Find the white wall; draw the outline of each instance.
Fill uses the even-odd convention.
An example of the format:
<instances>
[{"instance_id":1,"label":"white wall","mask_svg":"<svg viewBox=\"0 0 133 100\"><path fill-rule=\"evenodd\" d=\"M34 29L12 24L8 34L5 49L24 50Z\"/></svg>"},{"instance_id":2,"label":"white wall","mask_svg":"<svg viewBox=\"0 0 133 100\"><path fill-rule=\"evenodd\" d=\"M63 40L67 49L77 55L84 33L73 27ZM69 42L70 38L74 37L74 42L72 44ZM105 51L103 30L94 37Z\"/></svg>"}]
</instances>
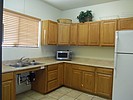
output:
<instances>
[{"instance_id":1,"label":"white wall","mask_svg":"<svg viewBox=\"0 0 133 100\"><path fill-rule=\"evenodd\" d=\"M117 18L122 17L128 17L133 16L133 8L132 3L133 5L133 0L122 0L118 1L112 2L96 5L84 7L68 10L62 12L61 18L69 18L73 20L73 22L78 22L77 17L79 15L80 11L92 10L92 11L94 15L94 20L109 19ZM112 47L90 47L92 46L86 47L80 47L74 46L69 48L75 53L75 56L85 57L89 58L104 59L112 59L113 61L114 57L114 48Z\"/></svg>"},{"instance_id":2,"label":"white wall","mask_svg":"<svg viewBox=\"0 0 133 100\"><path fill-rule=\"evenodd\" d=\"M63 11L61 17L64 18L69 18L73 20L73 22L78 22L77 17L81 11L92 10L92 12L94 15L94 20L109 19L123 17L133 16L133 8L132 3L133 5L133 0L120 0L118 1L117 1L106 3L96 5L83 7L75 9L74 9Z\"/></svg>"},{"instance_id":3,"label":"white wall","mask_svg":"<svg viewBox=\"0 0 133 100\"><path fill-rule=\"evenodd\" d=\"M61 13L61 11L45 3L40 0L3 0L5 1L4 4L4 8L11 9L11 10L26 14L32 16L40 18L43 20L46 19L50 19L55 21L60 17ZM17 48L3 47L2 52L2 60L9 60L18 59L22 57L22 56L29 57L42 57L53 56L56 49L56 46L42 46L44 47L34 48Z\"/></svg>"}]
</instances>

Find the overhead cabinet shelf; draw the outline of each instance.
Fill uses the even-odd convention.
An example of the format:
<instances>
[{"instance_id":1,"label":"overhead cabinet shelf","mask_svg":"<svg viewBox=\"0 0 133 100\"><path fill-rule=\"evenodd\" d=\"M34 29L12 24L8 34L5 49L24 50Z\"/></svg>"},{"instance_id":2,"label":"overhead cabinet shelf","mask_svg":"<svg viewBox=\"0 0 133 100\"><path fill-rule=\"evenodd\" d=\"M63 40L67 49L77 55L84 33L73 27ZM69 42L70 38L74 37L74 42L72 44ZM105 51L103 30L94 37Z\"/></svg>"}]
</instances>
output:
<instances>
[{"instance_id":1,"label":"overhead cabinet shelf","mask_svg":"<svg viewBox=\"0 0 133 100\"><path fill-rule=\"evenodd\" d=\"M87 46L114 46L115 40L115 31L120 30L126 30L133 29L133 18L119 18L121 19L106 20L91 22L81 23L63 24L55 22L48 20L42 21L42 27L41 44L44 45L70 45Z\"/></svg>"}]
</instances>

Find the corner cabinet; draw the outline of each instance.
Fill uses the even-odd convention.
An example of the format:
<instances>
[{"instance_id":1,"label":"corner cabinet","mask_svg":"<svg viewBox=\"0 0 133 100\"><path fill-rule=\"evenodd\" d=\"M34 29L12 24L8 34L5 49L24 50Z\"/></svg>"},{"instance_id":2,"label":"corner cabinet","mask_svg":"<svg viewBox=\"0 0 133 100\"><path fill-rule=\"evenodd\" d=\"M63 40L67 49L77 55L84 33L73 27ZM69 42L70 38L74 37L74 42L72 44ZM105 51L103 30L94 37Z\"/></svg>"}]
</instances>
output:
<instances>
[{"instance_id":1,"label":"corner cabinet","mask_svg":"<svg viewBox=\"0 0 133 100\"><path fill-rule=\"evenodd\" d=\"M58 25L57 23L49 20L45 20L43 21L42 22L42 30L41 34L42 32L41 37L41 45L56 45L57 43L57 39Z\"/></svg>"},{"instance_id":2,"label":"corner cabinet","mask_svg":"<svg viewBox=\"0 0 133 100\"><path fill-rule=\"evenodd\" d=\"M72 64L66 63L64 63L64 85L68 87L71 87L72 75Z\"/></svg>"},{"instance_id":3,"label":"corner cabinet","mask_svg":"<svg viewBox=\"0 0 133 100\"><path fill-rule=\"evenodd\" d=\"M100 35L101 33L100 38L100 45L103 46L114 46L115 40L115 32L117 29L117 20L103 20L105 21L101 21L101 31Z\"/></svg>"},{"instance_id":4,"label":"corner cabinet","mask_svg":"<svg viewBox=\"0 0 133 100\"><path fill-rule=\"evenodd\" d=\"M4 73L6 74L2 74L2 100L16 100L15 97L16 93L15 92L15 81L13 73Z\"/></svg>"},{"instance_id":5,"label":"corner cabinet","mask_svg":"<svg viewBox=\"0 0 133 100\"><path fill-rule=\"evenodd\" d=\"M60 24L59 22L58 27L58 45L69 45L70 29L70 24Z\"/></svg>"},{"instance_id":6,"label":"corner cabinet","mask_svg":"<svg viewBox=\"0 0 133 100\"><path fill-rule=\"evenodd\" d=\"M133 30L133 17L129 18L124 18L118 19L118 30Z\"/></svg>"},{"instance_id":7,"label":"corner cabinet","mask_svg":"<svg viewBox=\"0 0 133 100\"><path fill-rule=\"evenodd\" d=\"M113 70L109 69L101 68L97 68L96 71L96 80L95 84L96 84L95 88L96 94L106 97L111 98L112 96L112 91L113 77Z\"/></svg>"},{"instance_id":8,"label":"corner cabinet","mask_svg":"<svg viewBox=\"0 0 133 100\"><path fill-rule=\"evenodd\" d=\"M88 41L88 45L93 46L99 46L100 34L100 22L98 21L94 22L90 22L89 25L89 32Z\"/></svg>"},{"instance_id":9,"label":"corner cabinet","mask_svg":"<svg viewBox=\"0 0 133 100\"><path fill-rule=\"evenodd\" d=\"M89 24L87 23L79 23L78 26L78 45L84 46L88 45L88 32Z\"/></svg>"}]
</instances>

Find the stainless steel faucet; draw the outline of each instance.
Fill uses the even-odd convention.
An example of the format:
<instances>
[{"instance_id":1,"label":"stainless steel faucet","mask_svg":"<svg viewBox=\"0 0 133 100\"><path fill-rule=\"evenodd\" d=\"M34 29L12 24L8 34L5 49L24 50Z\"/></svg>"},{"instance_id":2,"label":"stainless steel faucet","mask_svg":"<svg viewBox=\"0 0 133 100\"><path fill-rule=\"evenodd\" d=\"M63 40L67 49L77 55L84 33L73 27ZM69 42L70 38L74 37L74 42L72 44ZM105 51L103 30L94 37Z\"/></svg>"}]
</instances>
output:
<instances>
[{"instance_id":1,"label":"stainless steel faucet","mask_svg":"<svg viewBox=\"0 0 133 100\"><path fill-rule=\"evenodd\" d=\"M29 58L25 58L24 56L19 59L17 64L21 66L24 64L29 63L30 58L29 60Z\"/></svg>"}]
</instances>

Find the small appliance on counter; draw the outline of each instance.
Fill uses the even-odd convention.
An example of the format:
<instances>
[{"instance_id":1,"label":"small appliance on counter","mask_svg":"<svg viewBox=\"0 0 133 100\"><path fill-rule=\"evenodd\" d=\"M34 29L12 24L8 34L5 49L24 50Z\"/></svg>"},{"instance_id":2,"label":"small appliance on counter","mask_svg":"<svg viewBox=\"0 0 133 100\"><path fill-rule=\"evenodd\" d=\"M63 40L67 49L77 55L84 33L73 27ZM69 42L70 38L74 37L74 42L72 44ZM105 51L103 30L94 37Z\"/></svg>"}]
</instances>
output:
<instances>
[{"instance_id":1,"label":"small appliance on counter","mask_svg":"<svg viewBox=\"0 0 133 100\"><path fill-rule=\"evenodd\" d=\"M59 60L72 60L72 51L68 50L57 50L56 55L56 59Z\"/></svg>"}]
</instances>

